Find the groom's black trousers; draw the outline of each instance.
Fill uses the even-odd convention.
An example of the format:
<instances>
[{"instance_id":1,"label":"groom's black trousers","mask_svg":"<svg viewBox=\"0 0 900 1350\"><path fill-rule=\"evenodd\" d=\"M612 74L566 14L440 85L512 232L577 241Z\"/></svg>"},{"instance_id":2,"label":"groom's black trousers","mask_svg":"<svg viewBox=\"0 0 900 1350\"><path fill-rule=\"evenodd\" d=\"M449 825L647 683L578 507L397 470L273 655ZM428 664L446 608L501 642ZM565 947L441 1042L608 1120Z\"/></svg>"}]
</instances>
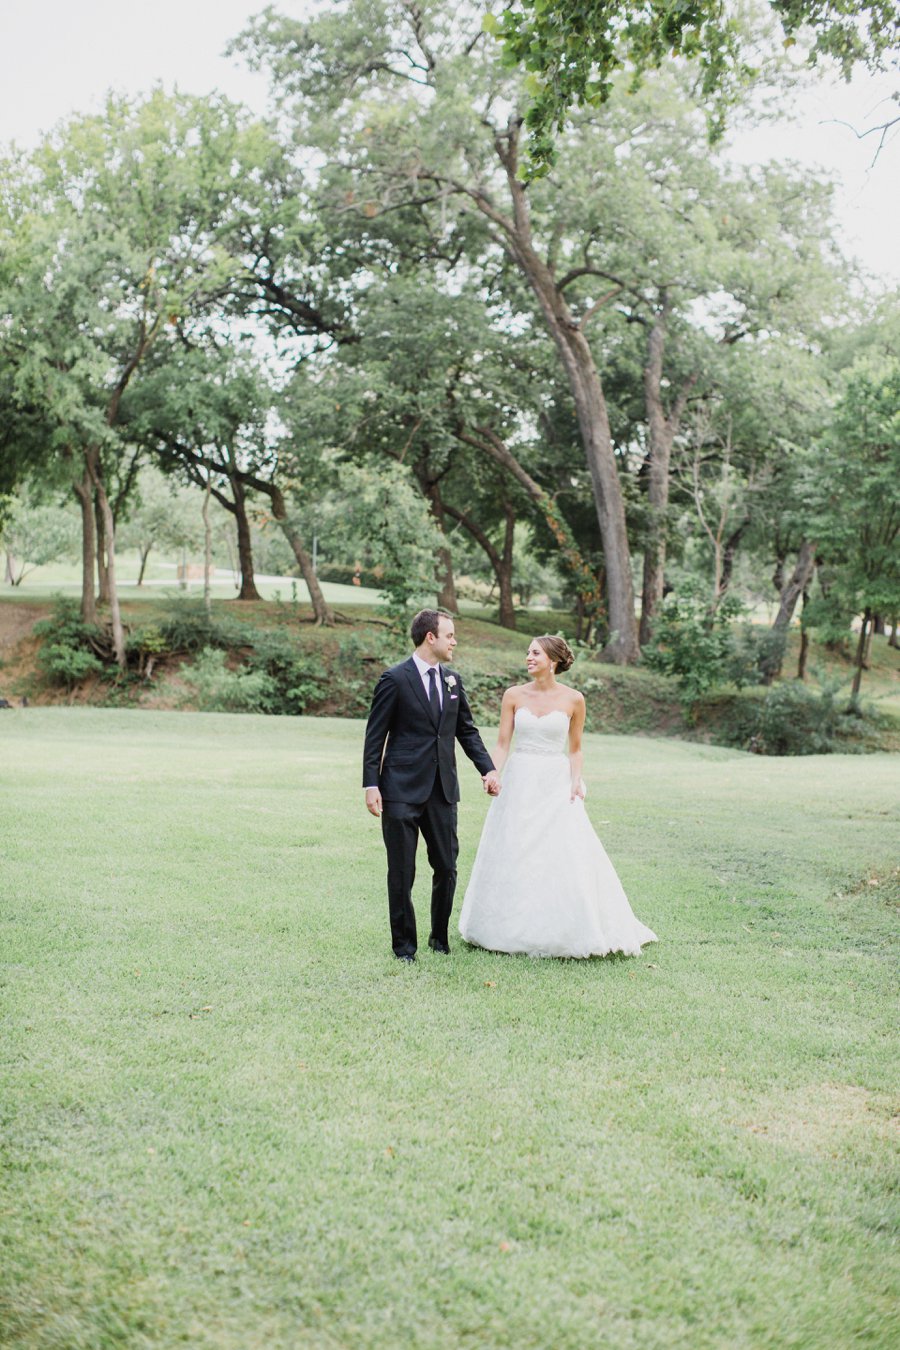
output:
<instances>
[{"instance_id":1,"label":"groom's black trousers","mask_svg":"<svg viewBox=\"0 0 900 1350\"><path fill-rule=\"evenodd\" d=\"M415 955L417 948L417 934L412 892L416 868L416 852L420 831L425 839L429 864L433 873L431 907L431 938L448 945L448 927L456 887L458 849L457 826L457 805L446 802L437 776L431 796L422 804L383 801L382 829L388 862L388 898L393 950L396 956Z\"/></svg>"}]
</instances>

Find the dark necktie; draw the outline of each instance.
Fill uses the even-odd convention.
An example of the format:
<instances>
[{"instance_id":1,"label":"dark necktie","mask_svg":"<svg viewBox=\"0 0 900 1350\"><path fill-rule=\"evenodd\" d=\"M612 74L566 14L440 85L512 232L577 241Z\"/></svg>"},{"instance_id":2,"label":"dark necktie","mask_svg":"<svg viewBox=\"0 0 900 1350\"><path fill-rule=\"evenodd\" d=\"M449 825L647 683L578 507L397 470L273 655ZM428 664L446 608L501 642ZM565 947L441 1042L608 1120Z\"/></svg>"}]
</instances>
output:
<instances>
[{"instance_id":1,"label":"dark necktie","mask_svg":"<svg viewBox=\"0 0 900 1350\"><path fill-rule=\"evenodd\" d=\"M431 713L436 724L440 721L440 714L441 710L437 687L437 670L433 667L428 670L429 686L429 702Z\"/></svg>"}]
</instances>

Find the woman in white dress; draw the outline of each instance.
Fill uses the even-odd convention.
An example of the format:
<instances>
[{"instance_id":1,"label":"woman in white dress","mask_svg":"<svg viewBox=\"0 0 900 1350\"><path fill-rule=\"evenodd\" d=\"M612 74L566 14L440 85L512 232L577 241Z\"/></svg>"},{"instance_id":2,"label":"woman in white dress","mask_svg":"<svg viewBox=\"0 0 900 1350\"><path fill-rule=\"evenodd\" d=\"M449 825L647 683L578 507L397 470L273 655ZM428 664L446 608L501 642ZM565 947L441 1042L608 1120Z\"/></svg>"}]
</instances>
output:
<instances>
[{"instance_id":1,"label":"woman in white dress","mask_svg":"<svg viewBox=\"0 0 900 1350\"><path fill-rule=\"evenodd\" d=\"M502 792L491 802L461 912L459 930L464 941L493 951L544 956L581 958L617 952L637 956L643 944L657 940L655 934L634 916L617 875L585 812L581 747L586 705L582 694L556 681L556 673L569 669L574 657L565 640L551 635L533 639L525 657L530 683L509 688L503 696L498 741L492 757L497 770L504 770Z\"/></svg>"}]
</instances>

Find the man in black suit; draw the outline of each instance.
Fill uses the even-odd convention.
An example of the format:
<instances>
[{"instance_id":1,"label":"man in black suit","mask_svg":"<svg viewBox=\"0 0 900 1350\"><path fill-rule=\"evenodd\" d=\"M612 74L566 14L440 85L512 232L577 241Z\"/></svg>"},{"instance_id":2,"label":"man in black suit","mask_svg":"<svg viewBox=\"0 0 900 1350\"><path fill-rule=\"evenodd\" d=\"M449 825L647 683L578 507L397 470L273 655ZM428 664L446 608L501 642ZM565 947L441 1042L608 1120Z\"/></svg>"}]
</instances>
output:
<instances>
[{"instance_id":1,"label":"man in black suit","mask_svg":"<svg viewBox=\"0 0 900 1350\"><path fill-rule=\"evenodd\" d=\"M440 663L450 660L456 641L452 616L442 610L422 610L412 621L411 634L415 649L411 657L383 672L375 689L365 735L363 781L368 811L380 819L388 860L388 899L394 956L408 962L415 960L417 941L415 914L411 896L419 832L424 836L433 877L429 945L434 952L449 954L448 927L457 879L457 804L460 797L455 760L455 740L480 771L485 790L494 795L500 791L499 776L476 728L458 675Z\"/></svg>"}]
</instances>

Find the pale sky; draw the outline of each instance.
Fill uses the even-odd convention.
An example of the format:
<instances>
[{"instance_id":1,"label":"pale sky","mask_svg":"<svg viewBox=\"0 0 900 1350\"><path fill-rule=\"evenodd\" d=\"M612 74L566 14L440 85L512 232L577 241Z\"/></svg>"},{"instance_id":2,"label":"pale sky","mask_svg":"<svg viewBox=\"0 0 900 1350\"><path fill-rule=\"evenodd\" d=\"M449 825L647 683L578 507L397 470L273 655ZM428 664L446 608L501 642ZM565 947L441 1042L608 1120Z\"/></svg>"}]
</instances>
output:
<instances>
[{"instance_id":1,"label":"pale sky","mask_svg":"<svg viewBox=\"0 0 900 1350\"><path fill-rule=\"evenodd\" d=\"M266 99L266 82L222 55L226 42L240 31L248 18L265 6L261 0L0 0L0 141L31 147L43 132L72 112L98 110L108 89L130 94L146 91L155 82L200 94L216 88L262 113ZM838 184L836 209L841 246L884 282L900 284L900 127L872 166L877 136L858 139L844 121L860 131L889 118L898 106L889 101L898 79L860 75L849 88L833 78L798 100L797 121L769 125L736 139L734 154L744 162L788 158L829 171ZM280 0L276 7L295 16L309 10L309 0Z\"/></svg>"}]
</instances>

